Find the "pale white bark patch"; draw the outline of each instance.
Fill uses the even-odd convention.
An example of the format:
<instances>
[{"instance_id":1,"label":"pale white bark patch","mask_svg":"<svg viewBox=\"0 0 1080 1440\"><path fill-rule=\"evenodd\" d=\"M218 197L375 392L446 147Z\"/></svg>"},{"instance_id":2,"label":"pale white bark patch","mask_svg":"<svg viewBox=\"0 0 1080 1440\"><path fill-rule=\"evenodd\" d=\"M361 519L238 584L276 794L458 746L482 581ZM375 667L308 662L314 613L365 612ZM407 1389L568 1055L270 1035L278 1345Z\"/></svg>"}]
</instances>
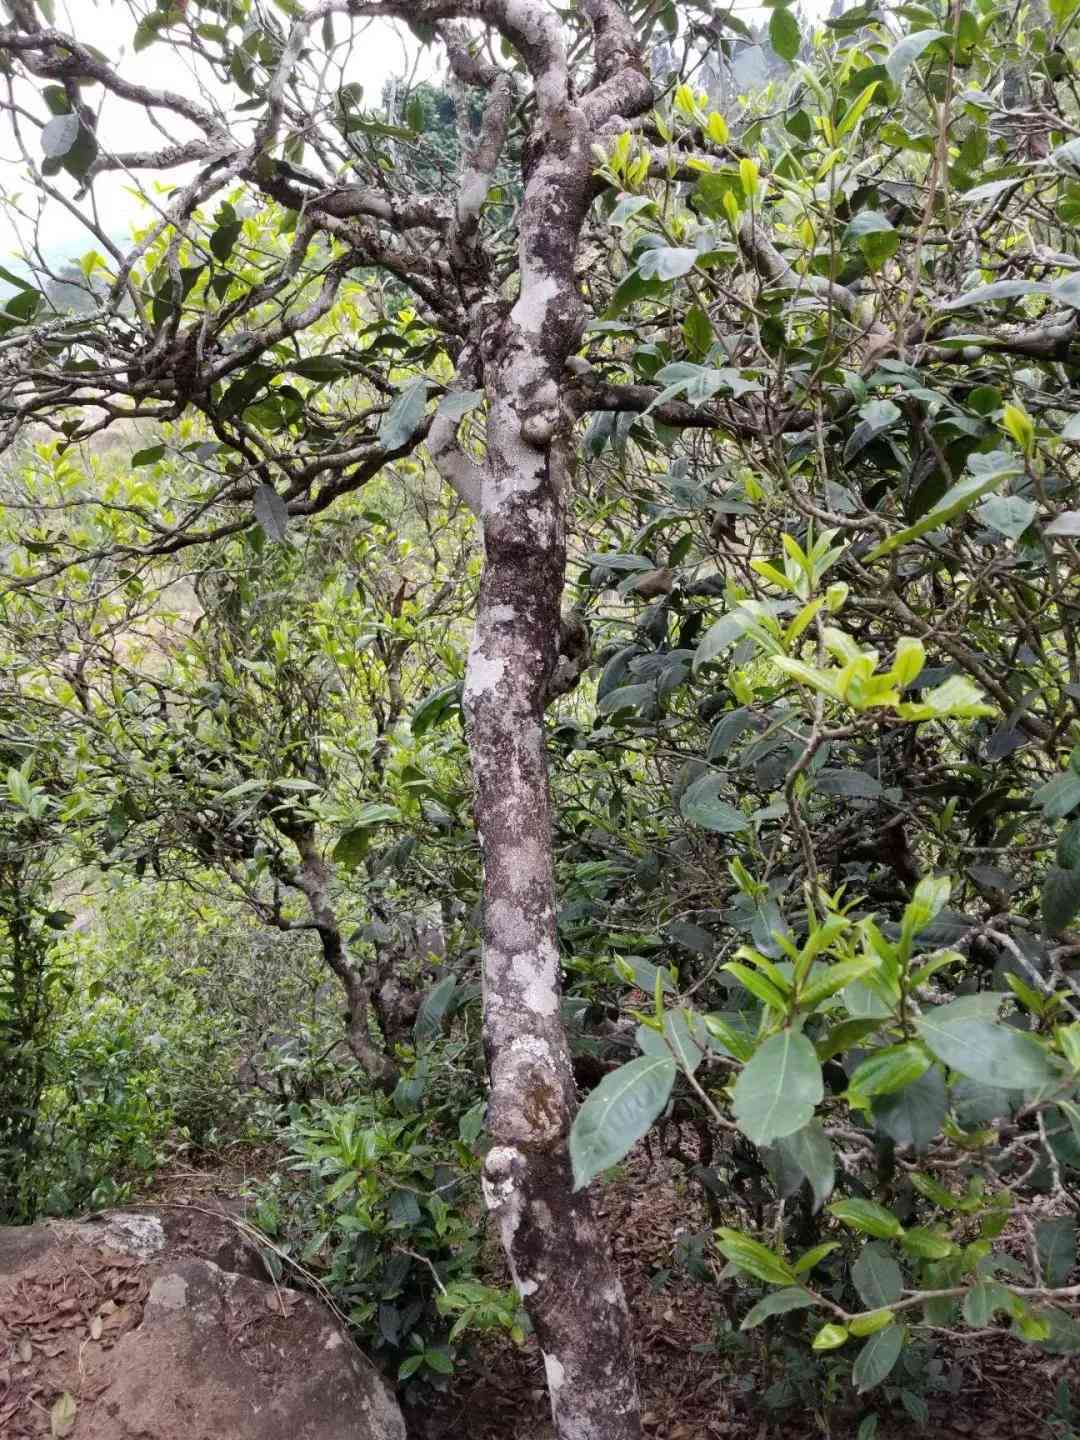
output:
<instances>
[{"instance_id":1,"label":"pale white bark patch","mask_svg":"<svg viewBox=\"0 0 1080 1440\"><path fill-rule=\"evenodd\" d=\"M528 944L532 931L529 920L522 908L507 900L499 898L490 901L488 912L488 924L490 932L498 941L500 950L504 947L521 950ZM521 862L516 860L510 864L518 864Z\"/></svg>"},{"instance_id":2,"label":"pale white bark patch","mask_svg":"<svg viewBox=\"0 0 1080 1440\"><path fill-rule=\"evenodd\" d=\"M514 1174L515 1165L524 1158L516 1148L509 1146L495 1146L489 1151L485 1160L482 1182L483 1193L489 1210L499 1215L505 1233L508 1228L512 1240L520 1222L522 1207L522 1199Z\"/></svg>"},{"instance_id":3,"label":"pale white bark patch","mask_svg":"<svg viewBox=\"0 0 1080 1440\"><path fill-rule=\"evenodd\" d=\"M459 224L464 225L479 214L488 193L488 179L484 174L474 173L464 182L458 195L457 210Z\"/></svg>"},{"instance_id":4,"label":"pale white bark patch","mask_svg":"<svg viewBox=\"0 0 1080 1440\"><path fill-rule=\"evenodd\" d=\"M552 275L529 268L523 273L521 294L511 313L511 321L523 330L534 335L540 335L550 305L563 294L560 281Z\"/></svg>"},{"instance_id":5,"label":"pale white bark patch","mask_svg":"<svg viewBox=\"0 0 1080 1440\"><path fill-rule=\"evenodd\" d=\"M504 661L498 657L490 657L478 650L474 650L469 658L468 669L467 688L471 694L482 694L495 690L503 678L505 671Z\"/></svg>"},{"instance_id":6,"label":"pale white bark patch","mask_svg":"<svg viewBox=\"0 0 1080 1440\"><path fill-rule=\"evenodd\" d=\"M544 1351L543 1356L549 1391L553 1394L561 1388L565 1380L565 1368L557 1356L548 1354Z\"/></svg>"},{"instance_id":7,"label":"pale white bark patch","mask_svg":"<svg viewBox=\"0 0 1080 1440\"><path fill-rule=\"evenodd\" d=\"M512 973L520 988L521 996L526 1007L533 1012L548 1016L553 1015L558 1007L558 971L557 960L549 953L551 946L543 945L535 951L514 954L511 959Z\"/></svg>"},{"instance_id":8,"label":"pale white bark patch","mask_svg":"<svg viewBox=\"0 0 1080 1440\"><path fill-rule=\"evenodd\" d=\"M510 1055L517 1056L523 1054L531 1060L542 1066L554 1068L555 1062L550 1042L538 1036L524 1035L515 1038L510 1044Z\"/></svg>"},{"instance_id":9,"label":"pale white bark patch","mask_svg":"<svg viewBox=\"0 0 1080 1440\"><path fill-rule=\"evenodd\" d=\"M518 1292L522 1294L522 1281L517 1270L514 1257L514 1244L521 1221L524 1205L520 1184L515 1171L524 1169L524 1156L513 1146L493 1146L486 1156L482 1178L482 1189L489 1212L495 1216L499 1224L501 1242L508 1261L512 1280Z\"/></svg>"},{"instance_id":10,"label":"pale white bark patch","mask_svg":"<svg viewBox=\"0 0 1080 1440\"><path fill-rule=\"evenodd\" d=\"M519 1283L518 1290L521 1298L525 1299L538 1291L539 1287L539 1282L534 1279L524 1279Z\"/></svg>"},{"instance_id":11,"label":"pale white bark patch","mask_svg":"<svg viewBox=\"0 0 1080 1440\"><path fill-rule=\"evenodd\" d=\"M513 622L517 617L517 612L513 606L507 605L498 605L490 607L486 614L492 624L507 624Z\"/></svg>"}]
</instances>

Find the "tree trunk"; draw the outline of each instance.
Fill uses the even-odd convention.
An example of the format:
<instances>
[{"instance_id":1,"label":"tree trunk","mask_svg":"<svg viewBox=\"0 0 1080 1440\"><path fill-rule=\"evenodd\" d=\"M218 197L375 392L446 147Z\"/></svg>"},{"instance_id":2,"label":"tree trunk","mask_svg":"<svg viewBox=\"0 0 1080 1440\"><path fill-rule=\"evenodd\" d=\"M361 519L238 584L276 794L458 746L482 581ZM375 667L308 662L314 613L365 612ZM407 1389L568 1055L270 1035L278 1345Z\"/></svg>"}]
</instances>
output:
<instances>
[{"instance_id":1,"label":"tree trunk","mask_svg":"<svg viewBox=\"0 0 1080 1440\"><path fill-rule=\"evenodd\" d=\"M567 1141L575 1107L574 1083L562 1020L548 783L542 722L548 683L555 664L565 561L561 454L558 448L533 449L521 441L518 417L508 404L494 404L489 423L490 494L484 508L485 567L464 693L476 790L475 813L484 862L484 1037L490 1076L488 1127L494 1142L485 1162L484 1191L489 1208L498 1221L513 1278L532 1320L543 1352L556 1430L562 1440L628 1440L641 1435L630 1322L622 1288L587 1192L573 1193Z\"/></svg>"}]
</instances>

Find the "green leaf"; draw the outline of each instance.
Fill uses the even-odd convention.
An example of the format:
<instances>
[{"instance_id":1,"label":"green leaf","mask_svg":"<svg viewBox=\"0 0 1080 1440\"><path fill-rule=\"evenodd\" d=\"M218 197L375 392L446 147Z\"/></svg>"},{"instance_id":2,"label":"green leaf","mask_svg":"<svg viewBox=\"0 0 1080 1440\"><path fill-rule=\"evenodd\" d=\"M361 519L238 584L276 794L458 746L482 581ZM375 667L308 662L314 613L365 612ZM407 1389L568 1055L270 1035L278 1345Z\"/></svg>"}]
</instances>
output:
<instances>
[{"instance_id":1,"label":"green leaf","mask_svg":"<svg viewBox=\"0 0 1080 1440\"><path fill-rule=\"evenodd\" d=\"M699 644L695 656L694 665L695 669L708 662L715 659L744 635L755 622L753 615L748 611L736 609L723 616L711 626Z\"/></svg>"},{"instance_id":2,"label":"green leaf","mask_svg":"<svg viewBox=\"0 0 1080 1440\"><path fill-rule=\"evenodd\" d=\"M776 54L789 63L793 62L797 56L801 45L801 36L798 21L789 8L782 6L773 10L769 25L769 37L772 47Z\"/></svg>"},{"instance_id":3,"label":"green leaf","mask_svg":"<svg viewBox=\"0 0 1080 1440\"><path fill-rule=\"evenodd\" d=\"M868 1242L864 1246L851 1271L852 1282L864 1305L871 1309L891 1306L901 1299L903 1288L903 1275L897 1262L885 1247L875 1242Z\"/></svg>"},{"instance_id":4,"label":"green leaf","mask_svg":"<svg viewBox=\"0 0 1080 1440\"><path fill-rule=\"evenodd\" d=\"M1015 176L980 185L964 191L955 196L955 203L962 205L977 204L993 199L1007 191L1012 190L1023 184L1024 176Z\"/></svg>"},{"instance_id":5,"label":"green leaf","mask_svg":"<svg viewBox=\"0 0 1080 1440\"><path fill-rule=\"evenodd\" d=\"M769 1005L781 1015L786 1015L791 1007L785 994L766 976L747 965L741 965L735 960L730 960L721 969L734 976L740 984L764 1005Z\"/></svg>"},{"instance_id":6,"label":"green leaf","mask_svg":"<svg viewBox=\"0 0 1080 1440\"><path fill-rule=\"evenodd\" d=\"M29 292L34 294L38 293L30 283L13 272L0 265L0 278L24 292Z\"/></svg>"},{"instance_id":7,"label":"green leaf","mask_svg":"<svg viewBox=\"0 0 1080 1440\"><path fill-rule=\"evenodd\" d=\"M355 869L367 855L372 837L370 827L354 827L345 831L338 840L332 853L333 862L345 870Z\"/></svg>"},{"instance_id":8,"label":"green leaf","mask_svg":"<svg viewBox=\"0 0 1080 1440\"><path fill-rule=\"evenodd\" d=\"M954 1252L955 1246L943 1236L925 1227L914 1227L904 1232L899 1238L901 1246L909 1253L920 1259L935 1260L945 1259Z\"/></svg>"},{"instance_id":9,"label":"green leaf","mask_svg":"<svg viewBox=\"0 0 1080 1440\"><path fill-rule=\"evenodd\" d=\"M620 710L637 709L656 699L656 688L653 682L621 686L608 692L597 701L597 713L614 715Z\"/></svg>"},{"instance_id":10,"label":"green leaf","mask_svg":"<svg viewBox=\"0 0 1080 1440\"><path fill-rule=\"evenodd\" d=\"M827 1323L819 1329L812 1341L812 1348L816 1351L825 1351L837 1348L845 1344L849 1337L847 1329L843 1326L833 1323Z\"/></svg>"},{"instance_id":11,"label":"green leaf","mask_svg":"<svg viewBox=\"0 0 1080 1440\"><path fill-rule=\"evenodd\" d=\"M744 1062L751 1058L753 1051L753 1039L749 1031L741 1028L738 1022L745 1020L740 1011L728 1013L713 1013L702 1017L711 1047L718 1052Z\"/></svg>"},{"instance_id":12,"label":"green leaf","mask_svg":"<svg viewBox=\"0 0 1080 1440\"><path fill-rule=\"evenodd\" d=\"M586 1099L573 1122L569 1143L575 1190L580 1190L602 1171L617 1163L648 1130L667 1104L678 1070L673 1060L656 1056L641 1056L607 1075Z\"/></svg>"},{"instance_id":13,"label":"green leaf","mask_svg":"<svg viewBox=\"0 0 1080 1440\"><path fill-rule=\"evenodd\" d=\"M910 1146L917 1151L925 1150L940 1134L948 1109L948 1096L944 1076L940 1067L935 1065L918 1079L901 1090L881 1097L873 1102L872 1113L876 1127L900 1146Z\"/></svg>"},{"instance_id":14,"label":"green leaf","mask_svg":"<svg viewBox=\"0 0 1080 1440\"><path fill-rule=\"evenodd\" d=\"M853 959L826 966L816 966L812 973L811 983L801 993L799 1002L802 1009L810 1011L838 992L880 968L880 961L872 954L864 954Z\"/></svg>"},{"instance_id":15,"label":"green leaf","mask_svg":"<svg viewBox=\"0 0 1080 1440\"><path fill-rule=\"evenodd\" d=\"M230 221L218 226L210 239L210 249L215 258L222 264L228 260L236 243L242 231L242 221Z\"/></svg>"},{"instance_id":16,"label":"green leaf","mask_svg":"<svg viewBox=\"0 0 1080 1440\"><path fill-rule=\"evenodd\" d=\"M215 797L215 803L220 805L256 791L267 791L270 787L270 782L262 779L249 779L233 786Z\"/></svg>"},{"instance_id":17,"label":"green leaf","mask_svg":"<svg viewBox=\"0 0 1080 1440\"><path fill-rule=\"evenodd\" d=\"M688 348L695 358L700 358L706 355L713 341L713 330L706 312L699 306L695 305L688 311L683 323L683 334Z\"/></svg>"},{"instance_id":18,"label":"green leaf","mask_svg":"<svg viewBox=\"0 0 1080 1440\"><path fill-rule=\"evenodd\" d=\"M78 115L69 113L57 116L45 124L41 133L41 142L44 155L50 159L59 160L66 156L74 147L79 138L81 123Z\"/></svg>"},{"instance_id":19,"label":"green leaf","mask_svg":"<svg viewBox=\"0 0 1080 1440\"><path fill-rule=\"evenodd\" d=\"M849 1093L861 1100L886 1095L903 1088L919 1078L927 1069L931 1062L922 1046L910 1042L888 1047L873 1053L856 1068L849 1081Z\"/></svg>"},{"instance_id":20,"label":"green leaf","mask_svg":"<svg viewBox=\"0 0 1080 1440\"><path fill-rule=\"evenodd\" d=\"M813 1118L815 1108L824 1095L821 1067L812 1044L802 1033L786 1030L765 1041L741 1072L734 1088L733 1111L740 1128L755 1145L766 1146L801 1129Z\"/></svg>"},{"instance_id":21,"label":"green leaf","mask_svg":"<svg viewBox=\"0 0 1080 1440\"><path fill-rule=\"evenodd\" d=\"M664 1019L665 1042L676 1061L686 1073L693 1074L701 1062L708 1047L707 1035L702 1017L692 1011L680 1009L666 1011Z\"/></svg>"},{"instance_id":22,"label":"green leaf","mask_svg":"<svg viewBox=\"0 0 1080 1440\"><path fill-rule=\"evenodd\" d=\"M894 1317L894 1310L887 1308L880 1308L856 1316L847 1323L851 1335L860 1338L875 1334L884 1329L891 1323Z\"/></svg>"},{"instance_id":23,"label":"green leaf","mask_svg":"<svg viewBox=\"0 0 1080 1440\"><path fill-rule=\"evenodd\" d=\"M1066 1284L1077 1259L1077 1219L1072 1216L1060 1216L1041 1221L1034 1225L1038 1255L1045 1283L1050 1287L1058 1287Z\"/></svg>"},{"instance_id":24,"label":"green leaf","mask_svg":"<svg viewBox=\"0 0 1080 1440\"><path fill-rule=\"evenodd\" d=\"M975 512L978 519L989 527L1013 540L1018 539L1030 525L1037 512L1035 503L1018 496L992 496Z\"/></svg>"},{"instance_id":25,"label":"green leaf","mask_svg":"<svg viewBox=\"0 0 1080 1440\"><path fill-rule=\"evenodd\" d=\"M948 490L943 498L914 524L882 541L867 554L866 564L880 558L938 528L966 510L985 494L996 489L1007 479L1023 473L1023 467L1018 458L1010 452L999 451L988 455L975 455L968 461L972 472Z\"/></svg>"},{"instance_id":26,"label":"green leaf","mask_svg":"<svg viewBox=\"0 0 1080 1440\"><path fill-rule=\"evenodd\" d=\"M166 445L158 444L135 453L131 459L131 468L137 468L159 462L166 455Z\"/></svg>"},{"instance_id":27,"label":"green leaf","mask_svg":"<svg viewBox=\"0 0 1080 1440\"><path fill-rule=\"evenodd\" d=\"M451 714L456 711L460 714L461 682L455 682L435 690L420 701L413 714L410 727L414 736L419 737L439 725Z\"/></svg>"},{"instance_id":28,"label":"green leaf","mask_svg":"<svg viewBox=\"0 0 1080 1440\"><path fill-rule=\"evenodd\" d=\"M891 1211L876 1203L862 1198L854 1197L834 1202L827 1208L833 1216L859 1231L881 1239L897 1238L904 1232L901 1223Z\"/></svg>"},{"instance_id":29,"label":"green leaf","mask_svg":"<svg viewBox=\"0 0 1080 1440\"><path fill-rule=\"evenodd\" d=\"M950 718L977 718L995 713L994 708L984 703L982 692L967 676L954 675L940 685L923 694L922 702L915 703L902 703L896 706L896 713L905 720L919 721Z\"/></svg>"},{"instance_id":30,"label":"green leaf","mask_svg":"<svg viewBox=\"0 0 1080 1440\"><path fill-rule=\"evenodd\" d=\"M874 80L864 88L854 102L847 108L841 121L837 127L837 139L840 139L853 130L867 108L880 84L880 80Z\"/></svg>"},{"instance_id":31,"label":"green leaf","mask_svg":"<svg viewBox=\"0 0 1080 1440\"><path fill-rule=\"evenodd\" d=\"M856 1360L852 1372L852 1381L858 1394L862 1394L880 1384L891 1373L899 1358L906 1332L904 1325L893 1323L871 1336L865 1343Z\"/></svg>"},{"instance_id":32,"label":"green leaf","mask_svg":"<svg viewBox=\"0 0 1080 1440\"><path fill-rule=\"evenodd\" d=\"M954 1005L939 1006L922 1015L916 1022L921 1037L935 1056L959 1074L988 1085L1014 1089L1036 1088L1054 1081L1059 1074L1046 1053L1033 1037L1012 1027L969 1015L966 1010L955 1011Z\"/></svg>"},{"instance_id":33,"label":"green leaf","mask_svg":"<svg viewBox=\"0 0 1080 1440\"><path fill-rule=\"evenodd\" d=\"M719 792L725 782L721 776L708 772L696 780L684 790L679 802L680 811L684 819L716 833L735 834L747 830L750 823L747 817L733 806L719 798Z\"/></svg>"},{"instance_id":34,"label":"green leaf","mask_svg":"<svg viewBox=\"0 0 1080 1440\"><path fill-rule=\"evenodd\" d=\"M788 1286L794 1280L795 1274L790 1265L781 1257L764 1245L732 1229L721 1227L716 1232L718 1248L727 1260L746 1273L766 1283Z\"/></svg>"},{"instance_id":35,"label":"green leaf","mask_svg":"<svg viewBox=\"0 0 1080 1440\"><path fill-rule=\"evenodd\" d=\"M793 1268L797 1275L808 1273L823 1261L827 1256L840 1247L838 1242L824 1242L808 1250L801 1255Z\"/></svg>"},{"instance_id":36,"label":"green leaf","mask_svg":"<svg viewBox=\"0 0 1080 1440\"><path fill-rule=\"evenodd\" d=\"M963 1298L962 1311L965 1322L975 1328L986 1328L999 1310L1010 1314L1011 1302L1010 1292L1000 1283L992 1281L983 1281L972 1287Z\"/></svg>"},{"instance_id":37,"label":"green leaf","mask_svg":"<svg viewBox=\"0 0 1080 1440\"><path fill-rule=\"evenodd\" d=\"M1065 828L1059 837L1056 852L1057 865L1062 869L1069 870L1080 868L1080 819L1074 819Z\"/></svg>"},{"instance_id":38,"label":"green leaf","mask_svg":"<svg viewBox=\"0 0 1080 1440\"><path fill-rule=\"evenodd\" d=\"M1041 911L1043 922L1050 933L1055 934L1065 929L1080 911L1080 868L1066 869L1055 867L1049 870L1043 882L1041 892Z\"/></svg>"},{"instance_id":39,"label":"green leaf","mask_svg":"<svg viewBox=\"0 0 1080 1440\"><path fill-rule=\"evenodd\" d=\"M379 432L379 445L386 452L397 450L406 445L416 433L424 419L430 382L425 379L415 379L403 386L383 417Z\"/></svg>"},{"instance_id":40,"label":"green leaf","mask_svg":"<svg viewBox=\"0 0 1080 1440\"><path fill-rule=\"evenodd\" d=\"M453 1373L454 1365L449 1355L443 1348L432 1348L425 1350L423 1358L428 1367L438 1373L449 1375Z\"/></svg>"},{"instance_id":41,"label":"green leaf","mask_svg":"<svg viewBox=\"0 0 1080 1440\"><path fill-rule=\"evenodd\" d=\"M891 81L898 86L902 85L906 72L932 43L949 38L946 31L934 29L916 32L904 37L892 50L885 61L885 67Z\"/></svg>"},{"instance_id":42,"label":"green leaf","mask_svg":"<svg viewBox=\"0 0 1080 1440\"><path fill-rule=\"evenodd\" d=\"M740 1326L741 1330L747 1330L755 1327L771 1316L809 1307L815 1303L812 1297L804 1290L798 1287L790 1287L768 1294L748 1312Z\"/></svg>"},{"instance_id":43,"label":"green leaf","mask_svg":"<svg viewBox=\"0 0 1080 1440\"><path fill-rule=\"evenodd\" d=\"M802 1173L810 1184L814 1199L814 1211L819 1210L831 1195L835 1181L835 1170L832 1146L820 1122L815 1118L793 1134L781 1138L777 1143L779 1149Z\"/></svg>"},{"instance_id":44,"label":"green leaf","mask_svg":"<svg viewBox=\"0 0 1080 1440\"><path fill-rule=\"evenodd\" d=\"M451 391L442 397L437 407L437 414L452 420L459 420L482 403L485 393L482 389L466 391Z\"/></svg>"},{"instance_id":45,"label":"green leaf","mask_svg":"<svg viewBox=\"0 0 1080 1440\"><path fill-rule=\"evenodd\" d=\"M648 280L655 278L664 281L681 277L692 270L698 258L697 250L690 248L661 246L644 250L639 261L638 270L643 279Z\"/></svg>"},{"instance_id":46,"label":"green leaf","mask_svg":"<svg viewBox=\"0 0 1080 1440\"><path fill-rule=\"evenodd\" d=\"M936 308L946 312L1004 300L1011 300L1034 294L1050 295L1052 287L1040 282L1021 280L1007 280L979 286L965 292L949 301L940 302Z\"/></svg>"},{"instance_id":47,"label":"green leaf","mask_svg":"<svg viewBox=\"0 0 1080 1440\"><path fill-rule=\"evenodd\" d=\"M884 788L880 781L862 771L854 769L824 769L817 774L814 782L815 788L822 793L844 798L873 799L879 798L883 793Z\"/></svg>"},{"instance_id":48,"label":"green leaf","mask_svg":"<svg viewBox=\"0 0 1080 1440\"><path fill-rule=\"evenodd\" d=\"M253 499L255 516L268 538L282 543L286 538L288 529L289 515L286 503L271 485L263 483L256 487Z\"/></svg>"},{"instance_id":49,"label":"green leaf","mask_svg":"<svg viewBox=\"0 0 1080 1440\"><path fill-rule=\"evenodd\" d=\"M1071 768L1062 774L1058 775L1034 792L1032 799L1042 807L1044 815L1049 819L1062 819L1080 804L1080 777Z\"/></svg>"},{"instance_id":50,"label":"green leaf","mask_svg":"<svg viewBox=\"0 0 1080 1440\"><path fill-rule=\"evenodd\" d=\"M450 974L446 976L428 991L420 1005L414 1025L414 1035L417 1041L422 1043L435 1038L440 1032L447 1011L458 984L457 975Z\"/></svg>"},{"instance_id":51,"label":"green leaf","mask_svg":"<svg viewBox=\"0 0 1080 1440\"><path fill-rule=\"evenodd\" d=\"M287 365L288 370L302 378L318 381L329 381L343 377L350 373L350 367L342 357L328 354L322 354L291 361Z\"/></svg>"}]
</instances>

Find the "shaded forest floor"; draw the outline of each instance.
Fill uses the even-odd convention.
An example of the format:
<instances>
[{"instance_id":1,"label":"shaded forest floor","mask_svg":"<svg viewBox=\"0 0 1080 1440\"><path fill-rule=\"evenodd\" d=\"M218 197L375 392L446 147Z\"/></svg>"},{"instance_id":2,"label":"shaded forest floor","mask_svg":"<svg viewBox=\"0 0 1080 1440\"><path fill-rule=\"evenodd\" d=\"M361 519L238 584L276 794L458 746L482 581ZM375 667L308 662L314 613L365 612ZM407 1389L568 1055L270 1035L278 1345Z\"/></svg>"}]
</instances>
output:
<instances>
[{"instance_id":1,"label":"shaded forest floor","mask_svg":"<svg viewBox=\"0 0 1080 1440\"><path fill-rule=\"evenodd\" d=\"M692 1279L676 1251L710 1226L698 1189L683 1180L681 1167L638 1150L603 1194L602 1213L615 1249L634 1320L646 1437L668 1440L854 1440L865 1415L878 1413L875 1440L909 1440L920 1434L944 1440L1080 1440L1080 1417L1070 1426L1052 1423L1055 1392L1062 1378L1070 1383L1074 1405L1080 1412L1080 1357L1051 1358L1006 1336L969 1339L961 1332L942 1332L936 1346L933 1384L913 1384L929 1408L926 1424L919 1427L897 1400L876 1392L857 1404L842 1369L836 1371L832 1403L824 1404L825 1368L805 1369L799 1396L784 1408L769 1408L765 1396L784 1376L798 1384L798 1357L807 1355L805 1341L794 1344L789 1356L764 1346L764 1330L739 1335L738 1321L752 1302L730 1281L719 1282L702 1270ZM405 1409L411 1440L553 1440L541 1358L534 1340L519 1348L506 1338L482 1338L459 1368L449 1392ZM147 1198L178 1202L237 1197L251 1180L273 1169L274 1156L260 1154L206 1171L181 1164L161 1174ZM498 1248L488 1246L493 1272L502 1268Z\"/></svg>"}]
</instances>

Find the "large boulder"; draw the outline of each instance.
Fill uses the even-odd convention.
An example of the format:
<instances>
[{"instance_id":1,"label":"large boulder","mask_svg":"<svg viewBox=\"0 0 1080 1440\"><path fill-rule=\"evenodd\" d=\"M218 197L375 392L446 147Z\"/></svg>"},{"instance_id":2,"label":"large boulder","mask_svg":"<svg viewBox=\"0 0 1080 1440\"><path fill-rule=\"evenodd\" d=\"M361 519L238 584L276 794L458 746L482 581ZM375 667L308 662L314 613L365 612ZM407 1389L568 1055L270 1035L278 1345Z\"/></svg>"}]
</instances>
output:
<instances>
[{"instance_id":1,"label":"large boulder","mask_svg":"<svg viewBox=\"0 0 1080 1440\"><path fill-rule=\"evenodd\" d=\"M405 1440L405 1424L391 1392L370 1362L357 1350L334 1314L316 1299L268 1279L257 1248L228 1214L178 1206L106 1213L81 1222L54 1221L32 1227L0 1229L0 1435L7 1440L68 1436L72 1440Z\"/></svg>"}]
</instances>

